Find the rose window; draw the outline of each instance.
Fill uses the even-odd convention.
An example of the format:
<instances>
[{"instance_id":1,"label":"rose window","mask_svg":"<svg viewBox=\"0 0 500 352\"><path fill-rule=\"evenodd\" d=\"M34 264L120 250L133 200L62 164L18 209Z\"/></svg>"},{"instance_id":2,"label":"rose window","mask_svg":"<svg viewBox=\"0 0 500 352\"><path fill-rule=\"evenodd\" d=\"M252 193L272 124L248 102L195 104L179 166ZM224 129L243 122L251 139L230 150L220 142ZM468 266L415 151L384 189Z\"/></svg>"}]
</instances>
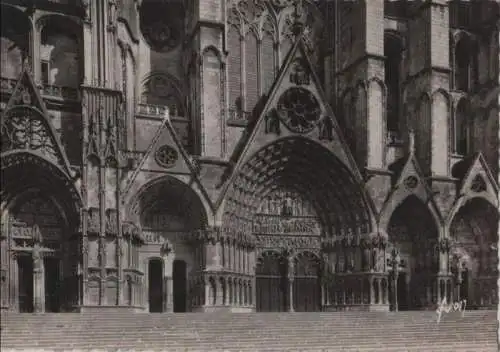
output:
<instances>
[{"instance_id":1,"label":"rose window","mask_svg":"<svg viewBox=\"0 0 500 352\"><path fill-rule=\"evenodd\" d=\"M278 102L277 109L279 117L288 128L294 132L301 133L305 133L311 131L316 125L320 118L321 114L320 106L316 98L309 90L302 88L295 87L289 89L283 93Z\"/></svg>"},{"instance_id":2,"label":"rose window","mask_svg":"<svg viewBox=\"0 0 500 352\"><path fill-rule=\"evenodd\" d=\"M156 153L155 154L155 158L158 164L163 167L168 168L173 167L175 164L178 158L178 152L173 148L169 146L165 145L157 149Z\"/></svg>"},{"instance_id":3,"label":"rose window","mask_svg":"<svg viewBox=\"0 0 500 352\"><path fill-rule=\"evenodd\" d=\"M140 25L141 31L145 40L152 50L159 52L167 52L172 50L179 46L182 41L184 33L184 8L182 2L168 1L159 2L152 0L145 0L141 6L140 15Z\"/></svg>"}]
</instances>

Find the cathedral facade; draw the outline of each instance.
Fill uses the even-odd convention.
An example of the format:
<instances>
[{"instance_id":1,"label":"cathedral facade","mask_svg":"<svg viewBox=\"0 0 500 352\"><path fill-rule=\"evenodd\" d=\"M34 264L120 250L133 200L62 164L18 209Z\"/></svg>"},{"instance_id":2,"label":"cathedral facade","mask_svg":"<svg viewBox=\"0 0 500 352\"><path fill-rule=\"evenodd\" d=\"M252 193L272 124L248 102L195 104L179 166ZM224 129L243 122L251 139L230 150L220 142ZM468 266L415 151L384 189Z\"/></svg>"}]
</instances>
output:
<instances>
[{"instance_id":1,"label":"cathedral facade","mask_svg":"<svg viewBox=\"0 0 500 352\"><path fill-rule=\"evenodd\" d=\"M497 303L499 55L499 4L494 1L427 1L167 0L113 0L39 1L1 0L1 310L24 312L54 312L120 309L140 312L231 311L303 311L435 309L437 303L465 301L467 309L494 307Z\"/></svg>"}]
</instances>

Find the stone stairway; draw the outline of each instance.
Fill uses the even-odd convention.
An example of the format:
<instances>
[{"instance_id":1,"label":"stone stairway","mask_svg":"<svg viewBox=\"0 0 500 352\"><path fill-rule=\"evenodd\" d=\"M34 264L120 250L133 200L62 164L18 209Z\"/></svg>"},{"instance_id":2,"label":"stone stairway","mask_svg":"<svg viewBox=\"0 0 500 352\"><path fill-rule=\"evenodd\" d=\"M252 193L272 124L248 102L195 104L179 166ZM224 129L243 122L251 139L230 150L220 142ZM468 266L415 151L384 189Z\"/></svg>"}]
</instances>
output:
<instances>
[{"instance_id":1,"label":"stone stairway","mask_svg":"<svg viewBox=\"0 0 500 352\"><path fill-rule=\"evenodd\" d=\"M116 312L47 314L25 314L3 313L1 323L1 351L12 349L48 350L97 349L109 351L117 350L182 351L399 351L497 351L497 320L495 311L466 311L463 317L460 312L444 313L438 325L435 311L414 311L393 313L369 312L295 313L266 313L240 314L220 313L150 314L136 314Z\"/></svg>"}]
</instances>

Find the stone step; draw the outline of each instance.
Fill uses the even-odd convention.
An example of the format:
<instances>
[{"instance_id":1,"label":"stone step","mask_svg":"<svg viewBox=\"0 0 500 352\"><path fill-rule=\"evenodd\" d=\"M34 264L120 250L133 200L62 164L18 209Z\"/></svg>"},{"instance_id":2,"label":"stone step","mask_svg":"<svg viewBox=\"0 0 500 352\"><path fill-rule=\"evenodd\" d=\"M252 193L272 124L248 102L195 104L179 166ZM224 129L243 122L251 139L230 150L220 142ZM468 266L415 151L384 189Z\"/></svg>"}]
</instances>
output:
<instances>
[{"instance_id":1,"label":"stone step","mask_svg":"<svg viewBox=\"0 0 500 352\"><path fill-rule=\"evenodd\" d=\"M125 350L163 349L185 351L205 351L210 350L239 351L330 350L332 346L345 351L496 351L497 331L496 312L471 312L464 315L451 313L442 317L441 323L437 324L435 312L382 313L378 312L326 313L194 314L50 314L32 315L8 313L2 316L1 347L5 348L62 349L112 349L121 348Z\"/></svg>"}]
</instances>

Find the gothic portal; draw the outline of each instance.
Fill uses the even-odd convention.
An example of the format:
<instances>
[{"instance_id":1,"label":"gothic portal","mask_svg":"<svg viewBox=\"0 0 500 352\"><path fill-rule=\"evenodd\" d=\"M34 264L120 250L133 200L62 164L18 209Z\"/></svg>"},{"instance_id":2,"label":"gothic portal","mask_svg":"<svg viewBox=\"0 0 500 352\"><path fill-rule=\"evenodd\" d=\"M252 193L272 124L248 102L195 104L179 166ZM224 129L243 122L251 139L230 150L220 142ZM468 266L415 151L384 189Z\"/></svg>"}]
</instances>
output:
<instances>
[{"instance_id":1,"label":"gothic portal","mask_svg":"<svg viewBox=\"0 0 500 352\"><path fill-rule=\"evenodd\" d=\"M0 88L1 162L0 309L19 312L76 312L106 309L156 313L229 311L234 312L372 310L433 310L438 302L466 300L468 309L492 308L497 305L498 197L498 144L499 6L496 1L307 1L244 0L38 1L34 7L23 1L2 1Z\"/></svg>"}]
</instances>

